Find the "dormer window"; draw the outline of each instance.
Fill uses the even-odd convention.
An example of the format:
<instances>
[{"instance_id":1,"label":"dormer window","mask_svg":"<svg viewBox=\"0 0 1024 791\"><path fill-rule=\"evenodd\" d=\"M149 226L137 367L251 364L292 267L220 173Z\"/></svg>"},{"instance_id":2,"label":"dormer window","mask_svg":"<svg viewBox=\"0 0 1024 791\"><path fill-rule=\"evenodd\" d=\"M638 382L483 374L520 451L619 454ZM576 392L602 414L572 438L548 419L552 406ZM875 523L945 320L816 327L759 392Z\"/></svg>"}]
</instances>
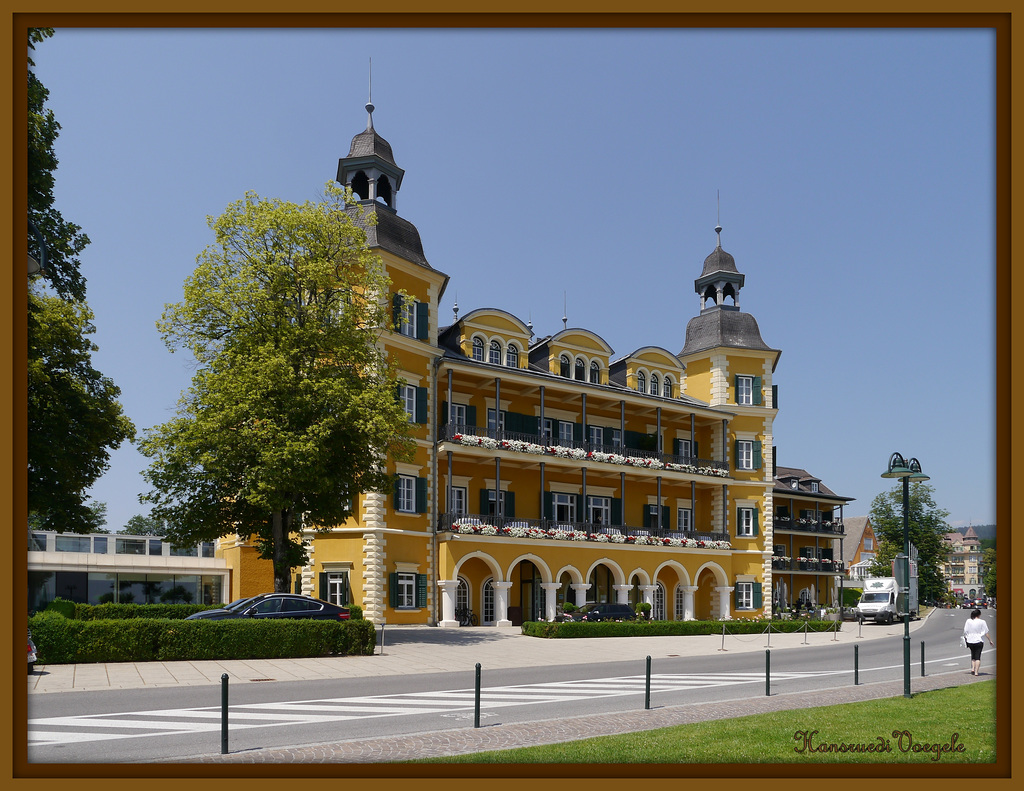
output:
<instances>
[{"instance_id":1,"label":"dormer window","mask_svg":"<svg viewBox=\"0 0 1024 791\"><path fill-rule=\"evenodd\" d=\"M482 340L478 337L474 337L472 343L472 359L481 362L484 360L484 345Z\"/></svg>"},{"instance_id":2,"label":"dormer window","mask_svg":"<svg viewBox=\"0 0 1024 791\"><path fill-rule=\"evenodd\" d=\"M595 361L593 361L590 366L590 382L596 384L600 383L600 368L599 364Z\"/></svg>"},{"instance_id":3,"label":"dormer window","mask_svg":"<svg viewBox=\"0 0 1024 791\"><path fill-rule=\"evenodd\" d=\"M657 396L659 393L659 379L657 375L652 375L650 385L650 394Z\"/></svg>"},{"instance_id":4,"label":"dormer window","mask_svg":"<svg viewBox=\"0 0 1024 791\"><path fill-rule=\"evenodd\" d=\"M791 484L791 488L795 490L798 489L798 481L796 480L792 480L790 486Z\"/></svg>"},{"instance_id":5,"label":"dormer window","mask_svg":"<svg viewBox=\"0 0 1024 791\"><path fill-rule=\"evenodd\" d=\"M579 381L586 381L586 365L584 360L580 357L578 357L575 362L575 379Z\"/></svg>"},{"instance_id":6,"label":"dormer window","mask_svg":"<svg viewBox=\"0 0 1024 791\"><path fill-rule=\"evenodd\" d=\"M490 345L489 356L488 362L492 364L500 365L502 360L501 346L498 341L492 341Z\"/></svg>"},{"instance_id":7,"label":"dormer window","mask_svg":"<svg viewBox=\"0 0 1024 791\"><path fill-rule=\"evenodd\" d=\"M519 368L518 348L515 345L510 343L507 348L506 353L506 367Z\"/></svg>"},{"instance_id":8,"label":"dormer window","mask_svg":"<svg viewBox=\"0 0 1024 791\"><path fill-rule=\"evenodd\" d=\"M666 376L663 382L663 398L672 398L672 379Z\"/></svg>"},{"instance_id":9,"label":"dormer window","mask_svg":"<svg viewBox=\"0 0 1024 791\"><path fill-rule=\"evenodd\" d=\"M810 484L810 493L819 493L819 483L813 480Z\"/></svg>"},{"instance_id":10,"label":"dormer window","mask_svg":"<svg viewBox=\"0 0 1024 791\"><path fill-rule=\"evenodd\" d=\"M560 375L566 378L570 378L571 374L571 361L567 355L564 354L559 357L560 371Z\"/></svg>"},{"instance_id":11,"label":"dormer window","mask_svg":"<svg viewBox=\"0 0 1024 791\"><path fill-rule=\"evenodd\" d=\"M637 384L636 388L638 392L642 393L646 393L646 375L642 372L637 372Z\"/></svg>"}]
</instances>

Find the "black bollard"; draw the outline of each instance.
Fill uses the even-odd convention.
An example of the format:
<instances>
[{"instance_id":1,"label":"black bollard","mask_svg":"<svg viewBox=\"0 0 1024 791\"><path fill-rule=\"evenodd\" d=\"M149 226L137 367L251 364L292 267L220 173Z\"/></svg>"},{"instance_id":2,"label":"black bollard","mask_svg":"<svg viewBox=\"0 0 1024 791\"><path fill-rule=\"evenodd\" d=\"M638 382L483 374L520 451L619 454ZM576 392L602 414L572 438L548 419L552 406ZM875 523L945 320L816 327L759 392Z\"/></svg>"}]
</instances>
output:
<instances>
[{"instance_id":1,"label":"black bollard","mask_svg":"<svg viewBox=\"0 0 1024 791\"><path fill-rule=\"evenodd\" d=\"M221 739L221 754L228 754L228 702L229 698L228 693L228 674L224 673L221 677L222 686Z\"/></svg>"},{"instance_id":2,"label":"black bollard","mask_svg":"<svg viewBox=\"0 0 1024 791\"><path fill-rule=\"evenodd\" d=\"M854 685L859 685L859 645L854 644Z\"/></svg>"},{"instance_id":3,"label":"black bollard","mask_svg":"<svg viewBox=\"0 0 1024 791\"><path fill-rule=\"evenodd\" d=\"M646 656L646 675L645 698L645 710L650 710L650 689L651 667L651 656Z\"/></svg>"},{"instance_id":4,"label":"black bollard","mask_svg":"<svg viewBox=\"0 0 1024 791\"><path fill-rule=\"evenodd\" d=\"M481 664L476 662L475 669L475 703L474 728L480 728L480 702L481 680Z\"/></svg>"},{"instance_id":5,"label":"black bollard","mask_svg":"<svg viewBox=\"0 0 1024 791\"><path fill-rule=\"evenodd\" d=\"M766 649L766 692L766 696L770 696L770 649Z\"/></svg>"},{"instance_id":6,"label":"black bollard","mask_svg":"<svg viewBox=\"0 0 1024 791\"><path fill-rule=\"evenodd\" d=\"M923 640L920 645L921 653L920 665L921 669L921 677L925 677L925 643Z\"/></svg>"}]
</instances>

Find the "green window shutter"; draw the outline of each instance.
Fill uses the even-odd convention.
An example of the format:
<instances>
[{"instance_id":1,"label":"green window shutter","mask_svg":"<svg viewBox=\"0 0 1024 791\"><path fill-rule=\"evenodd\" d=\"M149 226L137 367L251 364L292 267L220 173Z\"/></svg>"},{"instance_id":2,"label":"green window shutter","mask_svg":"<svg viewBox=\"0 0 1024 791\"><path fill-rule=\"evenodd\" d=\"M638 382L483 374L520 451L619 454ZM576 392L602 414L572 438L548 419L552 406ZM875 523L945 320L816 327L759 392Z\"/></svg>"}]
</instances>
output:
<instances>
[{"instance_id":1,"label":"green window shutter","mask_svg":"<svg viewBox=\"0 0 1024 791\"><path fill-rule=\"evenodd\" d=\"M396 607L398 602L398 576L396 572L389 573L389 606Z\"/></svg>"},{"instance_id":2,"label":"green window shutter","mask_svg":"<svg viewBox=\"0 0 1024 791\"><path fill-rule=\"evenodd\" d=\"M423 608L427 606L427 574L416 574L416 607Z\"/></svg>"},{"instance_id":3,"label":"green window shutter","mask_svg":"<svg viewBox=\"0 0 1024 791\"><path fill-rule=\"evenodd\" d=\"M753 379L753 405L761 405L763 401L762 396L762 377L756 376Z\"/></svg>"},{"instance_id":4,"label":"green window shutter","mask_svg":"<svg viewBox=\"0 0 1024 791\"><path fill-rule=\"evenodd\" d=\"M320 572L318 575L318 587L317 598L325 601L328 600L328 576L326 572Z\"/></svg>"},{"instance_id":5,"label":"green window shutter","mask_svg":"<svg viewBox=\"0 0 1024 791\"><path fill-rule=\"evenodd\" d=\"M734 441L733 454L733 466L735 469L739 469L740 456L739 445L739 440Z\"/></svg>"},{"instance_id":6,"label":"green window shutter","mask_svg":"<svg viewBox=\"0 0 1024 791\"><path fill-rule=\"evenodd\" d=\"M415 486L415 511L422 514L427 512L427 478L417 478Z\"/></svg>"},{"instance_id":7,"label":"green window shutter","mask_svg":"<svg viewBox=\"0 0 1024 791\"><path fill-rule=\"evenodd\" d=\"M760 520L759 509L755 507L753 510L753 535L756 536L760 535L759 524Z\"/></svg>"},{"instance_id":8,"label":"green window shutter","mask_svg":"<svg viewBox=\"0 0 1024 791\"><path fill-rule=\"evenodd\" d=\"M490 506L490 495L492 490L486 489L480 489L479 495L479 504L480 508L479 513L486 516L489 512Z\"/></svg>"},{"instance_id":9,"label":"green window shutter","mask_svg":"<svg viewBox=\"0 0 1024 791\"><path fill-rule=\"evenodd\" d=\"M573 423L573 437L574 441L579 442L583 441L583 425L579 423Z\"/></svg>"},{"instance_id":10,"label":"green window shutter","mask_svg":"<svg viewBox=\"0 0 1024 791\"><path fill-rule=\"evenodd\" d=\"M554 518L553 507L553 494L549 491L543 493L543 512L544 510L543 518L550 520Z\"/></svg>"},{"instance_id":11,"label":"green window shutter","mask_svg":"<svg viewBox=\"0 0 1024 791\"><path fill-rule=\"evenodd\" d=\"M698 448L698 444L695 440L691 440L691 453L694 458L699 458Z\"/></svg>"},{"instance_id":12,"label":"green window shutter","mask_svg":"<svg viewBox=\"0 0 1024 791\"><path fill-rule=\"evenodd\" d=\"M734 610L738 610L740 603L740 590L738 585L734 587L733 608Z\"/></svg>"},{"instance_id":13,"label":"green window shutter","mask_svg":"<svg viewBox=\"0 0 1024 791\"><path fill-rule=\"evenodd\" d=\"M668 529L670 526L669 522L670 516L670 510L667 506L663 504L661 511L661 525L663 529Z\"/></svg>"},{"instance_id":14,"label":"green window shutter","mask_svg":"<svg viewBox=\"0 0 1024 791\"><path fill-rule=\"evenodd\" d=\"M476 407L473 405L467 405L466 412L466 419L469 427L477 427Z\"/></svg>"},{"instance_id":15,"label":"green window shutter","mask_svg":"<svg viewBox=\"0 0 1024 791\"><path fill-rule=\"evenodd\" d=\"M762 442L759 440L753 442L753 466L755 470L760 470L762 467Z\"/></svg>"},{"instance_id":16,"label":"green window shutter","mask_svg":"<svg viewBox=\"0 0 1024 791\"><path fill-rule=\"evenodd\" d=\"M647 504L645 504L643 508L643 528L651 528L654 521L654 516L653 512L654 506Z\"/></svg>"},{"instance_id":17,"label":"green window shutter","mask_svg":"<svg viewBox=\"0 0 1024 791\"><path fill-rule=\"evenodd\" d=\"M415 415L415 422L418 424L426 424L428 407L427 396L428 392L426 387L416 387Z\"/></svg>"},{"instance_id":18,"label":"green window shutter","mask_svg":"<svg viewBox=\"0 0 1024 791\"><path fill-rule=\"evenodd\" d=\"M739 376L741 375L735 374L733 382L733 402L738 404L739 384Z\"/></svg>"},{"instance_id":19,"label":"green window shutter","mask_svg":"<svg viewBox=\"0 0 1024 791\"><path fill-rule=\"evenodd\" d=\"M438 415L438 425L439 429L446 425L449 421L448 401L444 400L441 405L441 409Z\"/></svg>"},{"instance_id":20,"label":"green window shutter","mask_svg":"<svg viewBox=\"0 0 1024 791\"><path fill-rule=\"evenodd\" d=\"M580 522L585 521L585 510L582 495L574 495L575 501L575 515L576 513L575 521Z\"/></svg>"},{"instance_id":21,"label":"green window shutter","mask_svg":"<svg viewBox=\"0 0 1024 791\"><path fill-rule=\"evenodd\" d=\"M679 438L673 438L673 450L672 452L674 456L681 456L682 454L681 450L682 442Z\"/></svg>"},{"instance_id":22,"label":"green window shutter","mask_svg":"<svg viewBox=\"0 0 1024 791\"><path fill-rule=\"evenodd\" d=\"M403 301L403 297L397 293L392 293L392 310L393 324L396 330L400 325Z\"/></svg>"},{"instance_id":23,"label":"green window shutter","mask_svg":"<svg viewBox=\"0 0 1024 791\"><path fill-rule=\"evenodd\" d=\"M613 525L621 525L623 521L622 518L622 498L612 498L611 503L611 521Z\"/></svg>"},{"instance_id":24,"label":"green window shutter","mask_svg":"<svg viewBox=\"0 0 1024 791\"><path fill-rule=\"evenodd\" d=\"M398 511L400 507L400 480L398 476L396 476L394 482L393 505L393 510Z\"/></svg>"},{"instance_id":25,"label":"green window shutter","mask_svg":"<svg viewBox=\"0 0 1024 791\"><path fill-rule=\"evenodd\" d=\"M427 340L429 337L429 303L424 303L416 302L414 307L415 311L416 329L416 338L422 340Z\"/></svg>"},{"instance_id":26,"label":"green window shutter","mask_svg":"<svg viewBox=\"0 0 1024 791\"><path fill-rule=\"evenodd\" d=\"M753 585L753 605L755 609L759 609L763 607L763 594L762 583L756 582Z\"/></svg>"},{"instance_id":27,"label":"green window shutter","mask_svg":"<svg viewBox=\"0 0 1024 791\"><path fill-rule=\"evenodd\" d=\"M504 517L515 518L515 496L513 491L505 491L505 510Z\"/></svg>"}]
</instances>

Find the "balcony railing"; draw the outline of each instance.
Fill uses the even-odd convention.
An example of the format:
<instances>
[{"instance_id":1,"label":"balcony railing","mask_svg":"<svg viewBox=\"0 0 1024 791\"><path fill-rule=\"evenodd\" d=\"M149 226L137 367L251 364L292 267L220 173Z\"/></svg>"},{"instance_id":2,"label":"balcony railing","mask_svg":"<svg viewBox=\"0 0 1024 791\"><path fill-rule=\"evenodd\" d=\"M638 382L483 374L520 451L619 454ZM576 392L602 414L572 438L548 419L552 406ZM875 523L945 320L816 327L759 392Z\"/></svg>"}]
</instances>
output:
<instances>
[{"instance_id":1,"label":"balcony railing","mask_svg":"<svg viewBox=\"0 0 1024 791\"><path fill-rule=\"evenodd\" d=\"M772 557L772 570L793 572L812 573L843 574L847 571L843 561L824 559L788 558Z\"/></svg>"},{"instance_id":2,"label":"balcony railing","mask_svg":"<svg viewBox=\"0 0 1024 791\"><path fill-rule=\"evenodd\" d=\"M728 462L662 453L655 451L552 437L451 423L441 426L440 441L453 441L471 447L482 447L538 455L544 455L588 461L596 461L652 469L662 469L720 477L729 477Z\"/></svg>"},{"instance_id":3,"label":"balcony railing","mask_svg":"<svg viewBox=\"0 0 1024 791\"><path fill-rule=\"evenodd\" d=\"M775 517L774 523L775 530L814 533L820 533L832 535L845 535L844 524L839 521L832 522L825 520L794 519L783 517Z\"/></svg>"},{"instance_id":4,"label":"balcony railing","mask_svg":"<svg viewBox=\"0 0 1024 791\"><path fill-rule=\"evenodd\" d=\"M492 535L516 538L591 541L620 544L701 547L727 549L731 547L728 533L695 531L674 531L656 528L638 528L627 526L610 526L585 522L573 522L549 519L529 519L488 515L464 515L442 514L438 521L438 532L450 532L458 534Z\"/></svg>"}]
</instances>

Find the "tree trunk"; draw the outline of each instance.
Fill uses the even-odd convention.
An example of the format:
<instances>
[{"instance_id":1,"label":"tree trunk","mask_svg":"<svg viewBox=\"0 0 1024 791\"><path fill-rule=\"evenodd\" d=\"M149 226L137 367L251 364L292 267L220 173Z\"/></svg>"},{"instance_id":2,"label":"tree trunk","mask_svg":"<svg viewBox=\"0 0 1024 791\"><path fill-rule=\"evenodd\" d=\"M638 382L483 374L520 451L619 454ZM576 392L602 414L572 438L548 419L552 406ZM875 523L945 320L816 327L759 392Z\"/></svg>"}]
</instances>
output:
<instances>
[{"instance_id":1,"label":"tree trunk","mask_svg":"<svg viewBox=\"0 0 1024 791\"><path fill-rule=\"evenodd\" d=\"M290 566L287 561L287 543L289 536L290 508L274 512L272 523L273 557L274 592L287 593L290 589Z\"/></svg>"}]
</instances>

